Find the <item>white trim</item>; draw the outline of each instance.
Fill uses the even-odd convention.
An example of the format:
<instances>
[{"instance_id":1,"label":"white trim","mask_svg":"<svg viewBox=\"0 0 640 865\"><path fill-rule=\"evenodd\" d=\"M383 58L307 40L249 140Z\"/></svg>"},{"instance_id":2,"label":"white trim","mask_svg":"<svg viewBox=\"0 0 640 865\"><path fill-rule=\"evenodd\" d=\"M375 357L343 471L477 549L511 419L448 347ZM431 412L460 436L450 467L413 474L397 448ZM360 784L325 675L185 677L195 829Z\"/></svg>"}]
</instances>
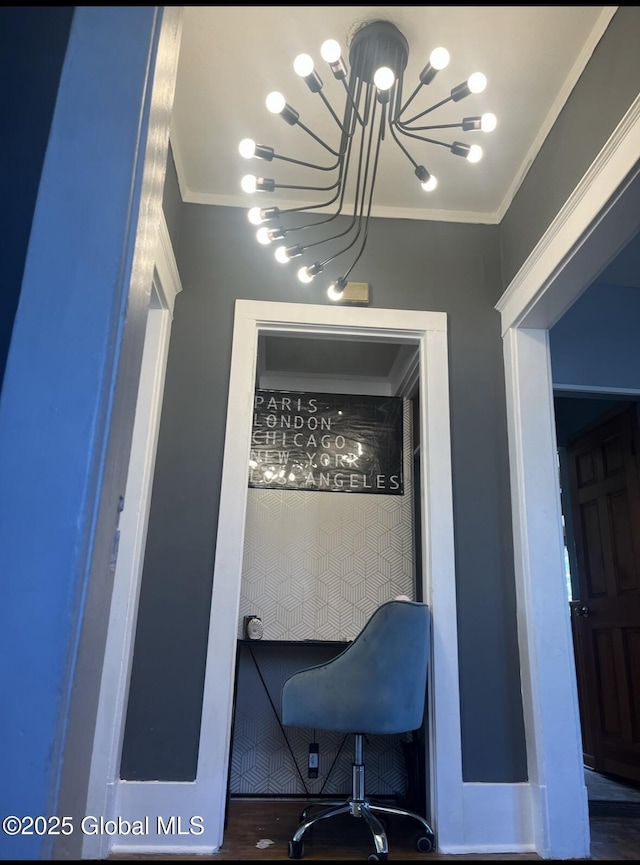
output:
<instances>
[{"instance_id":1,"label":"white trim","mask_svg":"<svg viewBox=\"0 0 640 865\"><path fill-rule=\"evenodd\" d=\"M633 224L633 214L638 212L636 201L637 180L640 170L637 159L640 152L640 96L638 96L610 138L497 303L496 308L501 314L503 336L511 326L551 327L562 315L615 254L624 246L637 230L637 222ZM596 232L600 242L608 240L607 255L597 262L583 246ZM610 216L619 220L619 230L611 231L601 221ZM634 188L633 200L621 195L628 188ZM618 192L616 202L609 201ZM630 221L632 228L624 228Z\"/></svg>"},{"instance_id":2,"label":"white trim","mask_svg":"<svg viewBox=\"0 0 640 865\"><path fill-rule=\"evenodd\" d=\"M198 812L197 797L194 782L121 782L115 814L124 815L130 823L147 819L148 833L144 835L121 835L114 842L109 854L129 855L154 854L184 856L210 855L214 850L202 841L204 835L197 835L198 823L193 824L194 834L188 833L191 817L203 817L202 823L206 827L207 813ZM447 854L476 854L529 853L535 849L532 842L530 784L464 783L461 787L461 798L465 815L465 823L460 832L441 852ZM174 816L176 829L179 817L182 834L158 835L157 815L163 816L165 824L170 816Z\"/></svg>"},{"instance_id":3,"label":"white trim","mask_svg":"<svg viewBox=\"0 0 640 865\"><path fill-rule=\"evenodd\" d=\"M482 212L440 210L424 208L397 207L377 205L373 203L371 213L371 217L473 224L498 224L500 220L499 214ZM246 195L207 193L193 191L182 182L180 186L184 202L195 204L239 208L244 210L248 208ZM278 201L279 209L296 208L303 204L301 200L290 199ZM332 213L330 208L317 208L314 213ZM178 165L176 161L176 170Z\"/></svg>"},{"instance_id":4,"label":"white trim","mask_svg":"<svg viewBox=\"0 0 640 865\"><path fill-rule=\"evenodd\" d=\"M458 844L453 844L441 852L451 855L462 854L484 854L529 853L535 851L532 841L530 787L529 783L476 783L468 782L463 784L463 797L465 817L464 833Z\"/></svg>"},{"instance_id":5,"label":"white trim","mask_svg":"<svg viewBox=\"0 0 640 865\"><path fill-rule=\"evenodd\" d=\"M559 489L555 457L556 439L547 330L511 328L504 339L505 372L512 495L518 631L523 705L536 851L545 858L583 858L589 856L589 822L582 754L574 659L564 572L564 554Z\"/></svg>"},{"instance_id":6,"label":"white trim","mask_svg":"<svg viewBox=\"0 0 640 865\"><path fill-rule=\"evenodd\" d=\"M247 495L246 468L249 454L258 334L261 330L290 333L347 335L353 338L412 338L419 347L421 362L421 440L426 443L422 462L424 595L433 610L433 646L430 712L432 732L431 788L434 807L432 819L440 844L451 844L459 837L463 815L456 603L448 391L446 314L376 309L353 309L298 304L240 301L236 302L226 434L203 707L201 744L197 777L198 806L209 814L207 837L215 851L222 844L231 728L235 657Z\"/></svg>"},{"instance_id":7,"label":"white trim","mask_svg":"<svg viewBox=\"0 0 640 865\"><path fill-rule=\"evenodd\" d=\"M154 301L158 308L149 308L124 505L120 520L120 538L95 731L86 814L111 818L119 814L117 800L120 762L130 675L149 513L174 301L181 287L165 222L162 217L159 234L153 288ZM98 835L86 834L83 838L83 858L101 858L107 855L113 839L105 834Z\"/></svg>"},{"instance_id":8,"label":"white trim","mask_svg":"<svg viewBox=\"0 0 640 865\"><path fill-rule=\"evenodd\" d=\"M158 244L155 266L155 277L154 285L161 307L168 310L172 319L176 295L181 291L182 287L172 244L164 213L162 213L159 227Z\"/></svg>"},{"instance_id":9,"label":"white trim","mask_svg":"<svg viewBox=\"0 0 640 865\"><path fill-rule=\"evenodd\" d=\"M535 851L545 859L589 858L588 798L585 788L575 670L564 575L553 397L548 331L640 227L640 96L631 107L497 304L502 320L512 499L518 632Z\"/></svg>"},{"instance_id":10,"label":"white trim","mask_svg":"<svg viewBox=\"0 0 640 865\"><path fill-rule=\"evenodd\" d=\"M204 834L197 834L199 825L208 826L208 811L199 811L202 801L194 782L156 782L120 782L113 819L117 820L119 815L131 825L136 821L145 821L149 831L143 835L125 834L113 837L110 855L168 855L185 856L210 855L218 850L203 842ZM451 855L519 853L533 853L532 829L531 789L529 784L465 783L460 785L461 803L465 818L464 823L458 826L458 834L439 844L441 853ZM158 834L158 815L166 822L173 815L175 828L181 830L168 834ZM203 818L193 824L192 835L189 831L191 818Z\"/></svg>"}]
</instances>

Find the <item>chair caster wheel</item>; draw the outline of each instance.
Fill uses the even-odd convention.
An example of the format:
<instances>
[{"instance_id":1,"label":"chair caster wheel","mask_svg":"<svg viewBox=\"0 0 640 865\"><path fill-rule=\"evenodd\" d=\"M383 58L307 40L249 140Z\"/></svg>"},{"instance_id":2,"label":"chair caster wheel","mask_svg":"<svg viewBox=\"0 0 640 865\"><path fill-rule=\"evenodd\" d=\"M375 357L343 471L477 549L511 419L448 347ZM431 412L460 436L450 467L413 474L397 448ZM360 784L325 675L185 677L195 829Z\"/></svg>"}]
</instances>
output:
<instances>
[{"instance_id":1,"label":"chair caster wheel","mask_svg":"<svg viewBox=\"0 0 640 865\"><path fill-rule=\"evenodd\" d=\"M387 860L387 853L378 853L376 852L369 855L368 858L369 861L382 861Z\"/></svg>"},{"instance_id":2,"label":"chair caster wheel","mask_svg":"<svg viewBox=\"0 0 640 865\"><path fill-rule=\"evenodd\" d=\"M428 853L432 851L434 847L433 837L429 835L425 835L418 838L416 844L418 852L424 853Z\"/></svg>"},{"instance_id":3,"label":"chair caster wheel","mask_svg":"<svg viewBox=\"0 0 640 865\"><path fill-rule=\"evenodd\" d=\"M288 855L290 859L299 859L303 858L304 854L304 845L302 841L288 841Z\"/></svg>"}]
</instances>

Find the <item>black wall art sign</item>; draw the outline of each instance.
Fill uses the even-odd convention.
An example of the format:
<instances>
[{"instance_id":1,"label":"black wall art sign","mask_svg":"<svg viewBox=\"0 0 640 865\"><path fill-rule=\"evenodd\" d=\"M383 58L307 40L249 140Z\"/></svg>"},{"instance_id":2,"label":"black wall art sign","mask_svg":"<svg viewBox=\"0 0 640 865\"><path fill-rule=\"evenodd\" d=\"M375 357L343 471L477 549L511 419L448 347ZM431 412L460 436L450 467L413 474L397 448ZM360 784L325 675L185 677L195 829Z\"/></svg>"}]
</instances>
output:
<instances>
[{"instance_id":1,"label":"black wall art sign","mask_svg":"<svg viewBox=\"0 0 640 865\"><path fill-rule=\"evenodd\" d=\"M403 400L399 397L362 396L347 394L322 394L269 390L256 390L255 395L249 474L249 488L261 488L403 495Z\"/></svg>"}]
</instances>

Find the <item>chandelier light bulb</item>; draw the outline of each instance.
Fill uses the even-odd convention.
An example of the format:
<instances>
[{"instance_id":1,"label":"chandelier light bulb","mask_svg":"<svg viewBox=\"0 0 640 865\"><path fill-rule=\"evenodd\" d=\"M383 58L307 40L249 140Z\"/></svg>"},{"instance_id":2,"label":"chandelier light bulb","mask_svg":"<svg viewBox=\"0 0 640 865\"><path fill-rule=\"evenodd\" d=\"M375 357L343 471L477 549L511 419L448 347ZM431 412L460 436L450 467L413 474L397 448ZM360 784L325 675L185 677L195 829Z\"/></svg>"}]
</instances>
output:
<instances>
[{"instance_id":1,"label":"chandelier light bulb","mask_svg":"<svg viewBox=\"0 0 640 865\"><path fill-rule=\"evenodd\" d=\"M470 147L469 153L466 158L471 163L476 163L480 161L483 155L483 150L479 145L475 144Z\"/></svg>"},{"instance_id":2,"label":"chandelier light bulb","mask_svg":"<svg viewBox=\"0 0 640 865\"><path fill-rule=\"evenodd\" d=\"M340 277L330 284L327 290L327 295L331 301L338 301L342 298L346 285L346 281L344 277Z\"/></svg>"},{"instance_id":3,"label":"chandelier light bulb","mask_svg":"<svg viewBox=\"0 0 640 865\"><path fill-rule=\"evenodd\" d=\"M379 67L374 74L374 83L378 90L385 91L389 90L393 85L395 81L395 75L392 69L388 67Z\"/></svg>"},{"instance_id":4,"label":"chandelier light bulb","mask_svg":"<svg viewBox=\"0 0 640 865\"><path fill-rule=\"evenodd\" d=\"M285 108L286 102L285 98L281 92L274 91L269 93L266 99L266 106L269 111L274 114L280 114L283 110Z\"/></svg>"},{"instance_id":5,"label":"chandelier light bulb","mask_svg":"<svg viewBox=\"0 0 640 865\"><path fill-rule=\"evenodd\" d=\"M481 118L481 130L485 132L492 132L496 127L497 123L497 119L495 115L491 113L484 113Z\"/></svg>"},{"instance_id":6,"label":"chandelier light bulb","mask_svg":"<svg viewBox=\"0 0 640 865\"><path fill-rule=\"evenodd\" d=\"M289 262L289 256L286 247L283 245L276 248L274 255L275 259L280 263L285 264Z\"/></svg>"},{"instance_id":7,"label":"chandelier light bulb","mask_svg":"<svg viewBox=\"0 0 640 865\"><path fill-rule=\"evenodd\" d=\"M240 142L239 147L239 152L242 157L248 159L252 158L255 154L256 144L254 140L249 138L245 138Z\"/></svg>"},{"instance_id":8,"label":"chandelier light bulb","mask_svg":"<svg viewBox=\"0 0 640 865\"><path fill-rule=\"evenodd\" d=\"M313 73L314 69L314 62L310 55L306 54L299 54L294 61L293 66L295 73L301 77L305 78Z\"/></svg>"},{"instance_id":9,"label":"chandelier light bulb","mask_svg":"<svg viewBox=\"0 0 640 865\"><path fill-rule=\"evenodd\" d=\"M443 47L436 47L431 53L429 60L430 63L433 68L439 71L444 69L448 66L450 59L450 55L447 49Z\"/></svg>"},{"instance_id":10,"label":"chandelier light bulb","mask_svg":"<svg viewBox=\"0 0 640 865\"><path fill-rule=\"evenodd\" d=\"M254 193L256 191L257 183L257 178L253 175L245 175L241 181L241 187L244 192L250 194Z\"/></svg>"},{"instance_id":11,"label":"chandelier light bulb","mask_svg":"<svg viewBox=\"0 0 640 865\"><path fill-rule=\"evenodd\" d=\"M337 63L341 57L341 48L339 43L333 39L329 39L324 42L321 47L321 56L324 61L330 64Z\"/></svg>"},{"instance_id":12,"label":"chandelier light bulb","mask_svg":"<svg viewBox=\"0 0 640 865\"><path fill-rule=\"evenodd\" d=\"M309 273L309 270L305 265L298 270L297 275L299 281L305 284L311 283L313 279L313 275Z\"/></svg>"},{"instance_id":13,"label":"chandelier light bulb","mask_svg":"<svg viewBox=\"0 0 640 865\"><path fill-rule=\"evenodd\" d=\"M415 169L415 173L421 183L422 189L427 192L433 191L437 185L437 181L436 177L430 174L424 165L418 165Z\"/></svg>"},{"instance_id":14,"label":"chandelier light bulb","mask_svg":"<svg viewBox=\"0 0 640 865\"><path fill-rule=\"evenodd\" d=\"M272 239L270 235L269 230L266 226L262 226L256 233L256 237L259 243L263 245L267 245L270 244Z\"/></svg>"},{"instance_id":15,"label":"chandelier light bulb","mask_svg":"<svg viewBox=\"0 0 640 865\"><path fill-rule=\"evenodd\" d=\"M263 220L261 213L261 209L258 207L251 207L248 212L248 218L249 222L253 225L258 226L262 224Z\"/></svg>"},{"instance_id":16,"label":"chandelier light bulb","mask_svg":"<svg viewBox=\"0 0 640 865\"><path fill-rule=\"evenodd\" d=\"M467 82L470 92L477 94L483 92L487 85L487 80L485 74L478 72L474 72L469 78Z\"/></svg>"}]
</instances>

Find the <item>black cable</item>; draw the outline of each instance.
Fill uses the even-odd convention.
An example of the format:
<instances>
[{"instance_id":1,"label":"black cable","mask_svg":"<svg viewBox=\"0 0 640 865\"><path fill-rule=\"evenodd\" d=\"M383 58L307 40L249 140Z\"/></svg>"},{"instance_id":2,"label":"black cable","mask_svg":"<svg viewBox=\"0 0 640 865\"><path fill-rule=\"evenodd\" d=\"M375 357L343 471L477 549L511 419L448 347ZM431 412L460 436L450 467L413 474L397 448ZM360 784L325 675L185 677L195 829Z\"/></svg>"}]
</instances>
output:
<instances>
[{"instance_id":1,"label":"black cable","mask_svg":"<svg viewBox=\"0 0 640 865\"><path fill-rule=\"evenodd\" d=\"M252 648L249 644L248 648L254 664L277 721L292 758L297 771L307 796L311 795L305 783L304 778L300 770L295 756L275 706L272 699L267 685L263 677Z\"/></svg>"},{"instance_id":2,"label":"black cable","mask_svg":"<svg viewBox=\"0 0 640 865\"><path fill-rule=\"evenodd\" d=\"M338 750L329 770L327 774L324 782L318 794L318 795L322 795L325 787L328 782L332 772L343 748L345 742L349 734L345 734Z\"/></svg>"}]
</instances>

